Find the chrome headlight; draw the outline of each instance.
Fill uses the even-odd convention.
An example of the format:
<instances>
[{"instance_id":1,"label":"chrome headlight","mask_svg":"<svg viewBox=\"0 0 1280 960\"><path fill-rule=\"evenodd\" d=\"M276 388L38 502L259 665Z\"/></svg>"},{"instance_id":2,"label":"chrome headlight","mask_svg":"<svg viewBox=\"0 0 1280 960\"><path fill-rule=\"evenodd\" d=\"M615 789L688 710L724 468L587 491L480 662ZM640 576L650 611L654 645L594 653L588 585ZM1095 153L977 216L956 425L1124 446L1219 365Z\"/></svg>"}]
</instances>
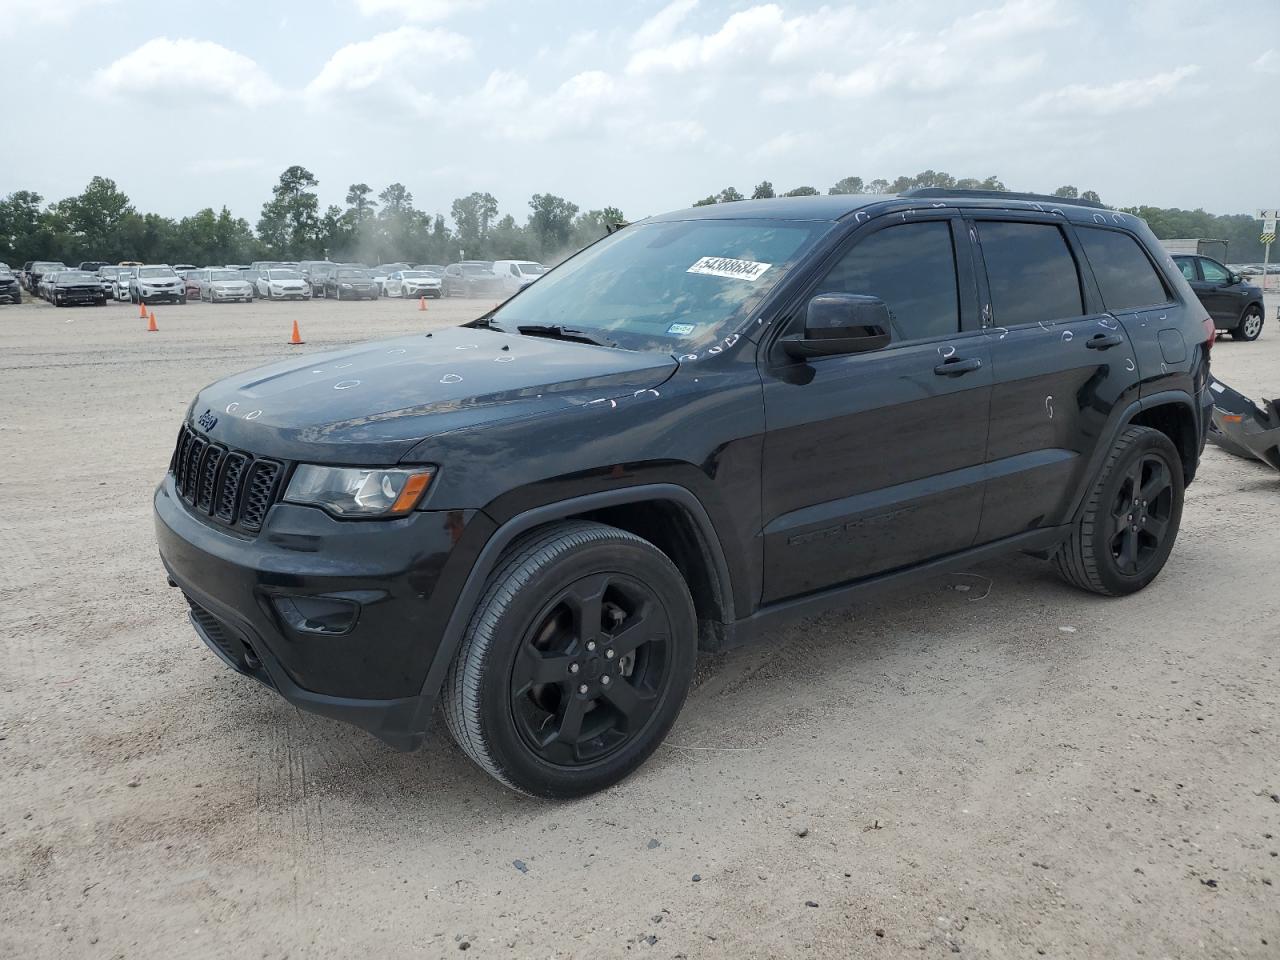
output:
<instances>
[{"instance_id":1,"label":"chrome headlight","mask_svg":"<svg viewBox=\"0 0 1280 960\"><path fill-rule=\"evenodd\" d=\"M355 517L359 518L404 516L416 507L435 473L435 467L418 467L407 469L343 468L303 464L296 468L284 498L287 502L317 506L340 518Z\"/></svg>"}]
</instances>

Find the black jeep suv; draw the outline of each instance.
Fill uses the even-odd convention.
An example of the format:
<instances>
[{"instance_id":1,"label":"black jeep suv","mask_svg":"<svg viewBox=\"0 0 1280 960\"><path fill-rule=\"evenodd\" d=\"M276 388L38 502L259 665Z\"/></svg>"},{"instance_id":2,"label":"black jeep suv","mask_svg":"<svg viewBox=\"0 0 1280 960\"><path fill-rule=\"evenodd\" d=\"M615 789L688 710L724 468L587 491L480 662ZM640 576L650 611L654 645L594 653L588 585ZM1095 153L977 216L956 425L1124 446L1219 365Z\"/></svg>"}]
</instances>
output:
<instances>
[{"instance_id":1,"label":"black jeep suv","mask_svg":"<svg viewBox=\"0 0 1280 960\"><path fill-rule=\"evenodd\" d=\"M698 649L725 649L882 588L1017 550L1049 559L1071 584L1112 597L1142 589L1160 572L1176 540L1185 491L1202 453L1211 402L1206 386L1213 323L1142 221L1090 204L1029 195L925 190L898 196L834 196L735 202L655 217L612 233L471 324L285 361L210 385L194 399L154 502L160 553L201 637L230 667L264 682L299 707L355 723L400 749L422 742L437 701L460 747L496 779L533 796L570 797L607 787L638 767L666 735L685 699Z\"/></svg>"}]
</instances>

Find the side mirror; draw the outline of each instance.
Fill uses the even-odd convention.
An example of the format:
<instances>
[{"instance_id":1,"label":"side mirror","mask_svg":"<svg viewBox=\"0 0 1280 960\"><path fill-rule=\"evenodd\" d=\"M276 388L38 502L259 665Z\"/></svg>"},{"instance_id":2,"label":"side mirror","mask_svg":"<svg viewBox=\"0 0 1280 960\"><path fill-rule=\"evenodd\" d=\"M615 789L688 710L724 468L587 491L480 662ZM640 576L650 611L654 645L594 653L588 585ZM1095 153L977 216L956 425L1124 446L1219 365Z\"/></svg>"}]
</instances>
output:
<instances>
[{"instance_id":1,"label":"side mirror","mask_svg":"<svg viewBox=\"0 0 1280 960\"><path fill-rule=\"evenodd\" d=\"M1244 281L1244 277L1238 273L1230 273L1228 280L1228 284L1233 285L1241 283Z\"/></svg>"},{"instance_id":2,"label":"side mirror","mask_svg":"<svg viewBox=\"0 0 1280 960\"><path fill-rule=\"evenodd\" d=\"M814 296L807 305L804 334L783 341L784 348L789 355L798 359L874 351L888 346L891 341L889 309L883 301L873 296L842 293L825 293Z\"/></svg>"}]
</instances>

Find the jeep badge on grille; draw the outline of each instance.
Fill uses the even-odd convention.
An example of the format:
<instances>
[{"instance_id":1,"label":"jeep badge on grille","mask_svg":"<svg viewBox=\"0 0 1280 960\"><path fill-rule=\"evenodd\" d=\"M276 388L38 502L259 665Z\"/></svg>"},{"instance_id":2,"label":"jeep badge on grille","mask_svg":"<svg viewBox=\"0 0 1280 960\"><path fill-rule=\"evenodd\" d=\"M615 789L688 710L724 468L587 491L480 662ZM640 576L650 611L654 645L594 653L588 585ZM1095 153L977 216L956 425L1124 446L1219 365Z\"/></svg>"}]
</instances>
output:
<instances>
[{"instance_id":1,"label":"jeep badge on grille","mask_svg":"<svg viewBox=\"0 0 1280 960\"><path fill-rule=\"evenodd\" d=\"M212 430L216 425L218 421L217 417L213 416L210 409L206 409L200 416L197 421L199 426L207 432Z\"/></svg>"}]
</instances>

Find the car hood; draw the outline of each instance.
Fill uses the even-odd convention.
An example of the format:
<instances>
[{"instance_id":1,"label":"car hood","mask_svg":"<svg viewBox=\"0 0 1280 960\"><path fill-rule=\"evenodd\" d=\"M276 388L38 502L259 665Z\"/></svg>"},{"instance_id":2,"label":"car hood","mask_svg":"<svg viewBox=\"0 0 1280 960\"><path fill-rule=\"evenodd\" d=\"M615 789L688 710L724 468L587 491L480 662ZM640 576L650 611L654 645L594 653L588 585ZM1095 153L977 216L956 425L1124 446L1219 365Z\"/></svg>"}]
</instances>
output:
<instances>
[{"instance_id":1,"label":"car hood","mask_svg":"<svg viewBox=\"0 0 1280 960\"><path fill-rule=\"evenodd\" d=\"M244 288L250 286L249 282L244 280L213 280L209 281L210 287L221 288Z\"/></svg>"},{"instance_id":2,"label":"car hood","mask_svg":"<svg viewBox=\"0 0 1280 960\"><path fill-rule=\"evenodd\" d=\"M193 425L223 444L261 455L314 462L379 465L394 463L424 439L493 420L534 416L565 405L581 405L625 396L660 385L678 368L670 356L460 327L355 346L347 349L287 360L218 381L198 393L189 413Z\"/></svg>"}]
</instances>

